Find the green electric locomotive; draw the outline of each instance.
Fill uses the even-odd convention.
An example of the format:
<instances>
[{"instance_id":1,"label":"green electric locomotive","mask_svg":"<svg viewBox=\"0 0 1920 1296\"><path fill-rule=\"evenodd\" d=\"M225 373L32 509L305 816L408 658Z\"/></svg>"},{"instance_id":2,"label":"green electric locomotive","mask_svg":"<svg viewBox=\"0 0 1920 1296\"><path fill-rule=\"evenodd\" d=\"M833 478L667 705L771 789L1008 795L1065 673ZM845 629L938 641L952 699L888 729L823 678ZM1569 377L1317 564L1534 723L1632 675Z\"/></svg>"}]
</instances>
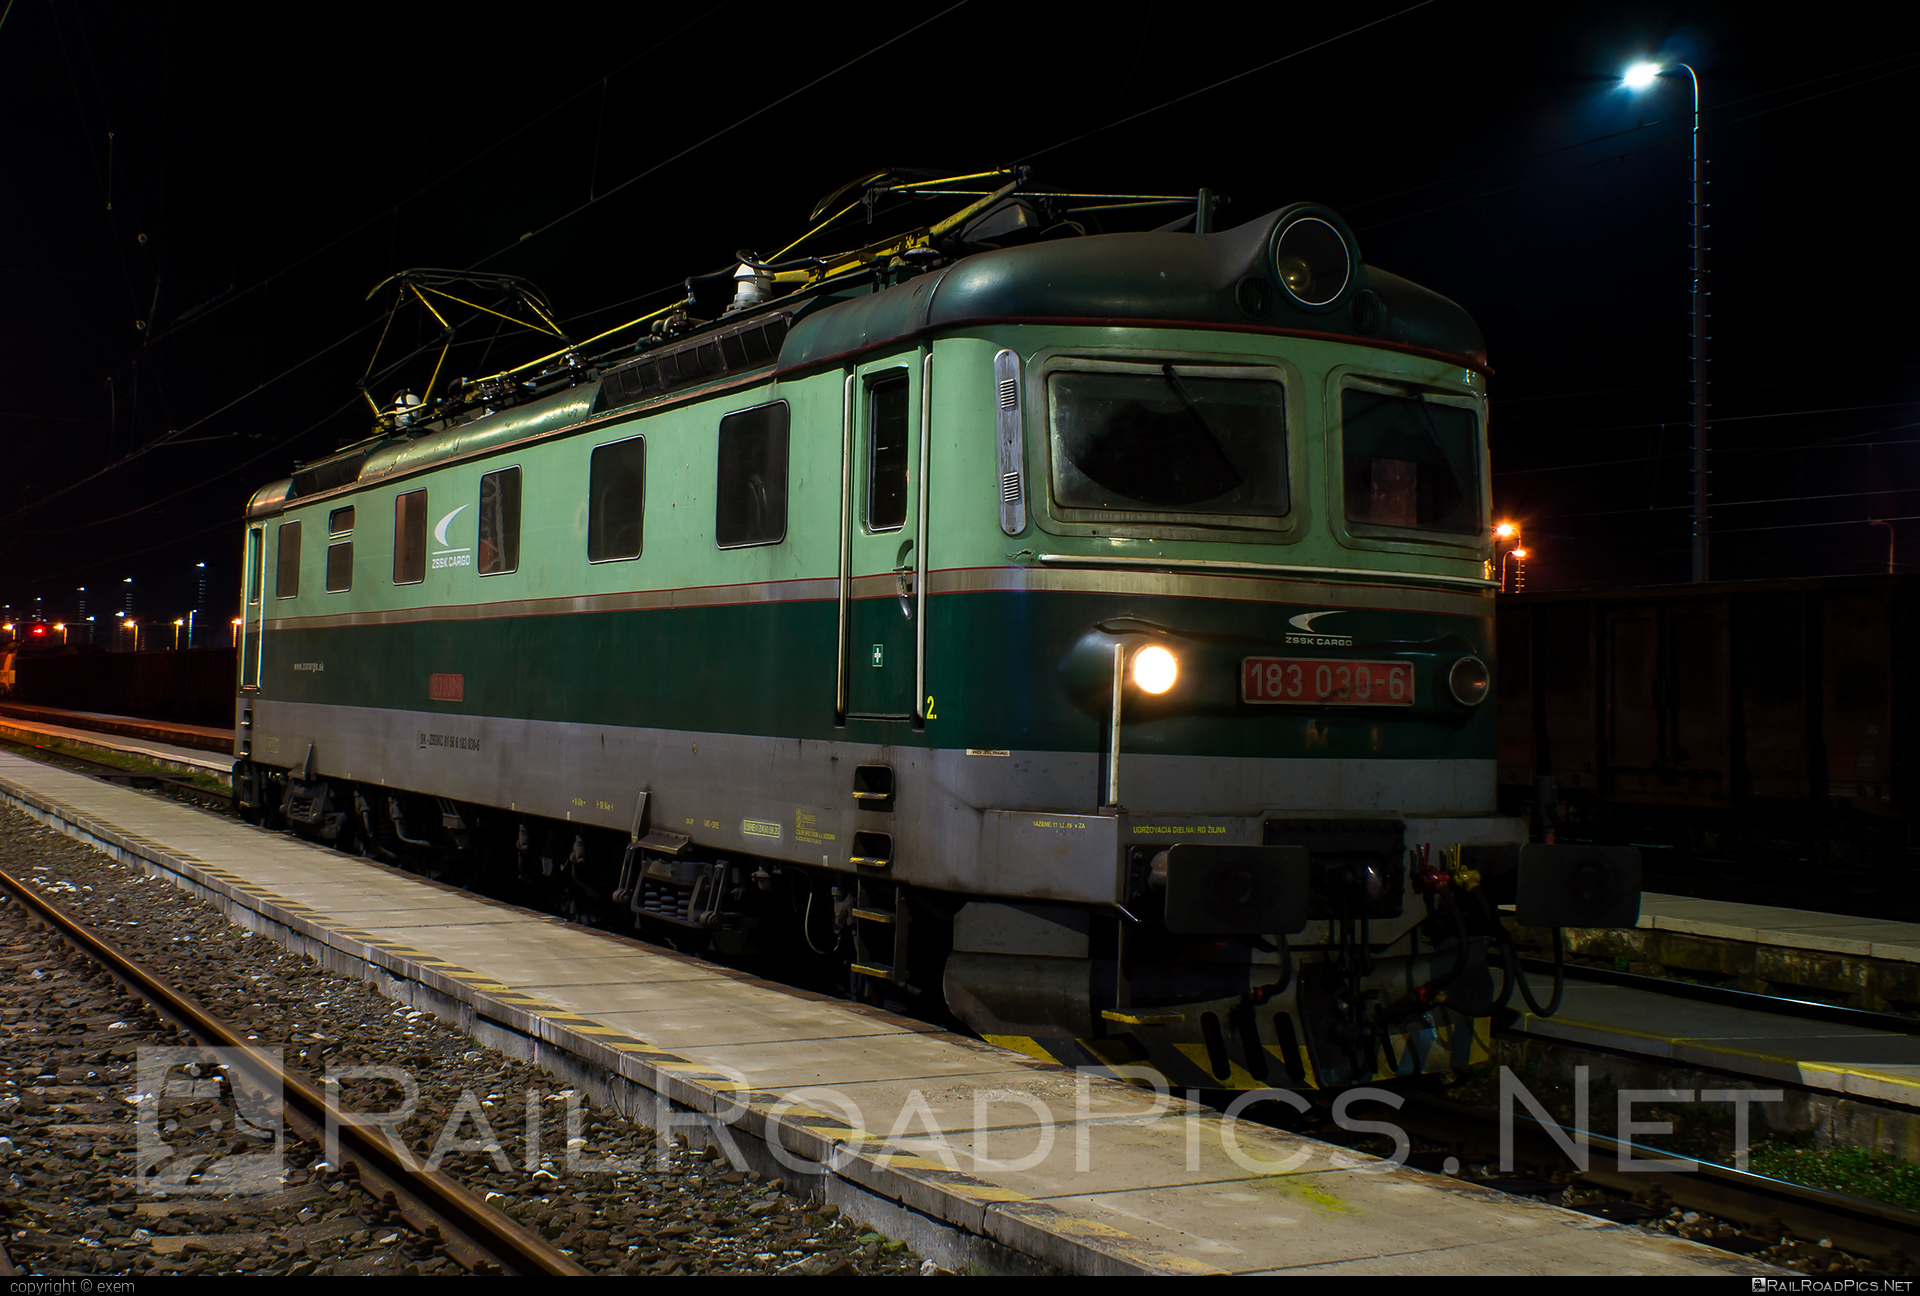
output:
<instances>
[{"instance_id":1,"label":"green electric locomotive","mask_svg":"<svg viewBox=\"0 0 1920 1296\"><path fill-rule=\"evenodd\" d=\"M1190 230L1046 237L1016 182L945 222L836 259L732 266L725 309L698 320L699 286L637 346L590 364L569 353L542 379L464 385L458 401L392 406L377 436L258 491L247 513L235 783L250 814L409 868L508 872L581 916L691 948L825 969L862 997L945 1009L988 1040L1065 1062L1138 1067L1201 1089L1325 1085L1457 1066L1484 1056L1486 1020L1500 1006L1487 951L1511 950L1496 906L1516 898L1527 922L1632 923L1638 882L1632 853L1527 845L1524 823L1496 815L1485 355L1479 330L1453 302L1366 264L1336 213L1300 204L1215 234L1203 199Z\"/></svg>"}]
</instances>

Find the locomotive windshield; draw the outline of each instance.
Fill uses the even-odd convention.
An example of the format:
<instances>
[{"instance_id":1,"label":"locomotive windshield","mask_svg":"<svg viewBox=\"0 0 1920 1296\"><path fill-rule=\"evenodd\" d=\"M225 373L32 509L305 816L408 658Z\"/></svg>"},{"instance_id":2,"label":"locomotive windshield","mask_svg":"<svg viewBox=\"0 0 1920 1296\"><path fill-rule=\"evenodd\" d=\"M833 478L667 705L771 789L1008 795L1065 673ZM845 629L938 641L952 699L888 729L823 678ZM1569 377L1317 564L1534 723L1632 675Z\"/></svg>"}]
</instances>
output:
<instances>
[{"instance_id":1,"label":"locomotive windshield","mask_svg":"<svg viewBox=\"0 0 1920 1296\"><path fill-rule=\"evenodd\" d=\"M1067 509L1108 511L1112 514L1173 514L1276 519L1289 513L1284 387L1272 379L1216 376L1170 365L1117 372L1068 370L1052 373L1047 384L1052 426L1052 490L1056 503Z\"/></svg>"},{"instance_id":2,"label":"locomotive windshield","mask_svg":"<svg viewBox=\"0 0 1920 1296\"><path fill-rule=\"evenodd\" d=\"M1474 410L1426 398L1423 394L1401 395L1349 387L1342 398L1345 509L1349 525L1435 531L1471 535L1481 530L1478 418Z\"/></svg>"}]
</instances>

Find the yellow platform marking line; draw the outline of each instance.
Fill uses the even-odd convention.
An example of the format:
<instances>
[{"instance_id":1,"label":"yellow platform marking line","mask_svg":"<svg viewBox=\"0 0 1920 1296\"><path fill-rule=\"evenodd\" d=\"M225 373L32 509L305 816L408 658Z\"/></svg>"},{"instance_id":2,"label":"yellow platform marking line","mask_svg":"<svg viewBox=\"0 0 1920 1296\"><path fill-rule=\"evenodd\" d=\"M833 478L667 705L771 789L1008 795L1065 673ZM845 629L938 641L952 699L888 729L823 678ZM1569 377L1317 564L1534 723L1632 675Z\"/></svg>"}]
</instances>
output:
<instances>
[{"instance_id":1,"label":"yellow platform marking line","mask_svg":"<svg viewBox=\"0 0 1920 1296\"><path fill-rule=\"evenodd\" d=\"M1778 1064L1792 1069L1876 1079L1911 1088L1920 1088L1920 1077L1876 1070L1868 1066L1800 1059L1792 1056L1736 1046L1698 1037L1640 1030L1611 1023L1598 1023L1555 1017L1554 1021L1599 1033L1660 1042L1673 1046L1684 1046L1717 1055ZM1540 1020L1529 1013L1526 1020L1532 1022Z\"/></svg>"}]
</instances>

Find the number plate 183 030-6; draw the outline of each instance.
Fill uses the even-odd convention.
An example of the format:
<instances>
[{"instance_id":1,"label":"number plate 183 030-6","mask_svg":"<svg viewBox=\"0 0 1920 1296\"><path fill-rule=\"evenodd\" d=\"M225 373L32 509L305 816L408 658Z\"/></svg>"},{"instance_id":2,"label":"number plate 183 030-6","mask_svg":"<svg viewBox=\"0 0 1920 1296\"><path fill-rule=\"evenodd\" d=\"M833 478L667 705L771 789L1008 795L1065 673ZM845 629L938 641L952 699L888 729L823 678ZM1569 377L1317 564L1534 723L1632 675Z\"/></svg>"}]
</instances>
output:
<instances>
[{"instance_id":1,"label":"number plate 183 030-6","mask_svg":"<svg viewBox=\"0 0 1920 1296\"><path fill-rule=\"evenodd\" d=\"M1349 706L1411 706L1415 700L1414 675L1410 664L1402 662L1252 657L1242 659L1241 698L1247 703Z\"/></svg>"}]
</instances>

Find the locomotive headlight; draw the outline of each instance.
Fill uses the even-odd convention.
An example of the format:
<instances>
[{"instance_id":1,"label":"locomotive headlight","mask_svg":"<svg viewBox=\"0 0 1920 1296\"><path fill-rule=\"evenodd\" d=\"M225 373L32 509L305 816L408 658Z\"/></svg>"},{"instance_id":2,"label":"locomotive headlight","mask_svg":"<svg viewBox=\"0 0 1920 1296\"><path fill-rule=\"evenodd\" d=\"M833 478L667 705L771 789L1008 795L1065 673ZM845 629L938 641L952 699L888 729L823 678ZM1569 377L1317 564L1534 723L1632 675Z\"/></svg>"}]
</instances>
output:
<instances>
[{"instance_id":1,"label":"locomotive headlight","mask_svg":"<svg viewBox=\"0 0 1920 1296\"><path fill-rule=\"evenodd\" d=\"M1164 647L1154 645L1141 649L1135 656L1133 666L1133 679L1136 685L1145 692L1156 695L1166 693L1178 678L1178 663L1174 655Z\"/></svg>"},{"instance_id":2,"label":"locomotive headlight","mask_svg":"<svg viewBox=\"0 0 1920 1296\"><path fill-rule=\"evenodd\" d=\"M1282 225L1273 241L1271 255L1276 275L1288 294L1302 306L1317 309L1328 308L1341 297L1353 276L1353 257L1346 240L1331 222L1318 216L1305 215Z\"/></svg>"},{"instance_id":3,"label":"locomotive headlight","mask_svg":"<svg viewBox=\"0 0 1920 1296\"><path fill-rule=\"evenodd\" d=\"M1461 705L1470 707L1478 705L1486 697L1490 682L1490 673L1485 663L1476 657L1469 656L1458 659L1449 671L1447 679L1450 692Z\"/></svg>"}]
</instances>

